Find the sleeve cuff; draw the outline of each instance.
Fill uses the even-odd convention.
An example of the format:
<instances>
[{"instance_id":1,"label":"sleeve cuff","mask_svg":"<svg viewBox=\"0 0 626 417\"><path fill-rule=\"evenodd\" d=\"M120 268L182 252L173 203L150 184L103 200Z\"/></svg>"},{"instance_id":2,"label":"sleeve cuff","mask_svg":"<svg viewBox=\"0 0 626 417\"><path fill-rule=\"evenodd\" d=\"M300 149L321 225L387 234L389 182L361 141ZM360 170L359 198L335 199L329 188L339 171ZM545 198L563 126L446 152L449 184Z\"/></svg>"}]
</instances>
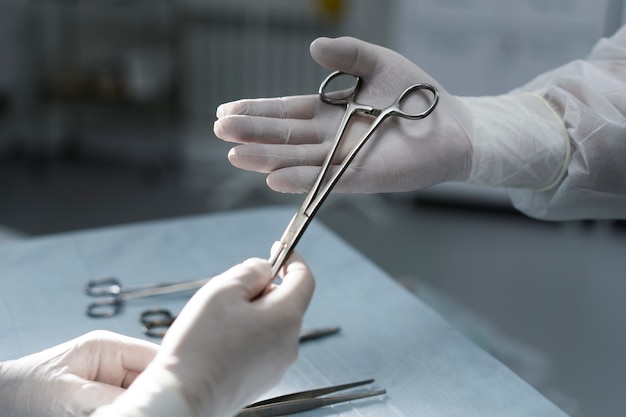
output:
<instances>
[{"instance_id":1,"label":"sleeve cuff","mask_svg":"<svg viewBox=\"0 0 626 417\"><path fill-rule=\"evenodd\" d=\"M472 97L460 97L471 113L473 121L473 131L472 140L473 146L472 169L467 182L480 185L530 189L544 191L552 188L559 184L566 174L571 152L569 136L562 121L546 101L538 95L530 93L518 93L498 96Z\"/></svg>"}]
</instances>

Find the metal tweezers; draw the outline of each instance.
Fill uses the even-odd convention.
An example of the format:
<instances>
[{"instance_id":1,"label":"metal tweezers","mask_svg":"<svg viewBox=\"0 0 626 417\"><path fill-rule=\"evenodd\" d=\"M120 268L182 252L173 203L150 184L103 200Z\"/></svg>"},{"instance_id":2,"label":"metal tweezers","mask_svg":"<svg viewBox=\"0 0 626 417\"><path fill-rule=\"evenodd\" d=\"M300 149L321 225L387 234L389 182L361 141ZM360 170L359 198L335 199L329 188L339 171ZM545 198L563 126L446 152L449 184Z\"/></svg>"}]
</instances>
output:
<instances>
[{"instance_id":1,"label":"metal tweezers","mask_svg":"<svg viewBox=\"0 0 626 417\"><path fill-rule=\"evenodd\" d=\"M375 382L373 378L361 381L311 390L284 395L272 398L254 403L248 406L238 413L235 417L267 417L278 416L302 412L334 404L385 394L385 389L360 392L335 396L318 398L324 395Z\"/></svg>"}]
</instances>

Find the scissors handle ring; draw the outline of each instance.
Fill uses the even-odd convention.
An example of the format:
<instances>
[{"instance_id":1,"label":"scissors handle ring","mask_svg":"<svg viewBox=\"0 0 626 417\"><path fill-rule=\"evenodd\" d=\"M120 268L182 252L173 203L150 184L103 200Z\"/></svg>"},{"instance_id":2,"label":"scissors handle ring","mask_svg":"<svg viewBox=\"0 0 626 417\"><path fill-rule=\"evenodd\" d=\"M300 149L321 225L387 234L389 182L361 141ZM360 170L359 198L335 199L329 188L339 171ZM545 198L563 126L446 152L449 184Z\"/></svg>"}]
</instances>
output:
<instances>
[{"instance_id":1,"label":"scissors handle ring","mask_svg":"<svg viewBox=\"0 0 626 417\"><path fill-rule=\"evenodd\" d=\"M146 325L150 325L154 323L159 323L167 321L173 322L175 318L168 309L158 308L143 311L140 316L140 320L142 324Z\"/></svg>"},{"instance_id":2,"label":"scissors handle ring","mask_svg":"<svg viewBox=\"0 0 626 417\"><path fill-rule=\"evenodd\" d=\"M346 105L354 101L355 96L361 85L362 80L361 77L351 74L339 71L335 71L328 76L321 84L318 93L322 101L329 104L338 105ZM352 76L355 80L355 84L348 91L338 91L337 93L342 95L335 97L329 96L326 90L331 82L336 78L340 77L342 76Z\"/></svg>"},{"instance_id":3,"label":"scissors handle ring","mask_svg":"<svg viewBox=\"0 0 626 417\"><path fill-rule=\"evenodd\" d=\"M420 83L418 84L414 84L403 91L395 102L390 108L392 110L390 114L412 120L418 120L427 117L434 110L438 103L439 99L439 92L437 88L430 84L424 83ZM414 92L419 92L424 90L428 90L432 93L433 97L428 108L418 113L411 113L401 109L402 102L403 102Z\"/></svg>"},{"instance_id":4,"label":"scissors handle ring","mask_svg":"<svg viewBox=\"0 0 626 417\"><path fill-rule=\"evenodd\" d=\"M88 282L85 288L85 293L90 296L96 297L101 296L116 296L120 295L122 291L122 287L120 281L114 277L105 277L94 279Z\"/></svg>"},{"instance_id":5,"label":"scissors handle ring","mask_svg":"<svg viewBox=\"0 0 626 417\"><path fill-rule=\"evenodd\" d=\"M176 318L169 310L160 308L158 309L145 310L140 316L140 321L144 326L143 331L146 336L157 338L162 338Z\"/></svg>"},{"instance_id":6,"label":"scissors handle ring","mask_svg":"<svg viewBox=\"0 0 626 417\"><path fill-rule=\"evenodd\" d=\"M163 338L168 330L171 323L167 322L161 322L157 323L153 323L144 325L143 331L145 335L154 338Z\"/></svg>"},{"instance_id":7,"label":"scissors handle ring","mask_svg":"<svg viewBox=\"0 0 626 417\"><path fill-rule=\"evenodd\" d=\"M91 303L87 306L86 312L89 317L96 318L103 318L112 317L118 314L122 311L124 303L122 299L118 296L112 296L105 299L98 300Z\"/></svg>"}]
</instances>

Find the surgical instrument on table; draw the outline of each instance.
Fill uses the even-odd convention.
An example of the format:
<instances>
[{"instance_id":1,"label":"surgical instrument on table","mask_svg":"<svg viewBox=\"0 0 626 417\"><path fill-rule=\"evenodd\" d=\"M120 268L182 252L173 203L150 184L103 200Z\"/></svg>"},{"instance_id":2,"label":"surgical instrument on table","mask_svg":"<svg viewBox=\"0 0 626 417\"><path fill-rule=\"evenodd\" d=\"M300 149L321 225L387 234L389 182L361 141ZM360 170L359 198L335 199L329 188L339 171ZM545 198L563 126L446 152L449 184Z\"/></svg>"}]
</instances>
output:
<instances>
[{"instance_id":1,"label":"surgical instrument on table","mask_svg":"<svg viewBox=\"0 0 626 417\"><path fill-rule=\"evenodd\" d=\"M156 309L152 309L143 311L140 316L140 321L143 325L143 331L145 335L156 338L162 338L176 318L169 310L160 308Z\"/></svg>"},{"instance_id":2,"label":"surgical instrument on table","mask_svg":"<svg viewBox=\"0 0 626 417\"><path fill-rule=\"evenodd\" d=\"M163 338L168 328L169 328L176 318L169 310L161 308L144 310L140 316L140 321L143 326L143 332L148 336L156 338ZM331 335L340 331L340 327L321 327L302 331L299 338L300 342L303 342Z\"/></svg>"},{"instance_id":3,"label":"surgical instrument on table","mask_svg":"<svg viewBox=\"0 0 626 417\"><path fill-rule=\"evenodd\" d=\"M273 253L269 260L272 266L272 278L275 278L286 259L294 248L317 211L348 166L370 137L383 121L391 115L413 120L425 118L435 109L439 100L439 92L433 85L420 83L409 86L399 96L396 101L386 108L378 109L371 106L358 103L354 100L361 84L361 77L336 71L332 73L321 83L318 93L322 101L329 104L346 106L346 110L334 140L333 146L323 163L317 178L298 210L290 222L280 240L280 248ZM370 126L343 160L331 178L327 179L330 165L336 154L349 121L357 112L375 117ZM414 92L422 92L424 89L433 94L432 100L425 110L415 113L407 112L401 108L406 99ZM343 75L355 77L356 82L352 88L341 93L327 93L330 82Z\"/></svg>"},{"instance_id":4,"label":"surgical instrument on table","mask_svg":"<svg viewBox=\"0 0 626 417\"><path fill-rule=\"evenodd\" d=\"M205 279L186 281L175 283L149 285L130 288L123 288L119 280L113 277L104 277L106 278L95 279L88 282L85 288L85 293L93 297L100 297L102 298L89 304L86 311L88 316L97 318L114 316L121 312L125 302L129 300L197 290L211 279Z\"/></svg>"},{"instance_id":5,"label":"surgical instrument on table","mask_svg":"<svg viewBox=\"0 0 626 417\"><path fill-rule=\"evenodd\" d=\"M336 326L330 327L323 327L308 329L304 330L300 333L299 338L300 343L321 338L335 334L340 331L340 327Z\"/></svg>"},{"instance_id":6,"label":"surgical instrument on table","mask_svg":"<svg viewBox=\"0 0 626 417\"><path fill-rule=\"evenodd\" d=\"M386 389L358 392L348 394L326 397L321 397L324 395L360 386L374 382L372 379L362 381L299 392L280 396L257 402L248 406L239 412L235 417L266 417L284 415L297 413L343 402L386 394Z\"/></svg>"}]
</instances>

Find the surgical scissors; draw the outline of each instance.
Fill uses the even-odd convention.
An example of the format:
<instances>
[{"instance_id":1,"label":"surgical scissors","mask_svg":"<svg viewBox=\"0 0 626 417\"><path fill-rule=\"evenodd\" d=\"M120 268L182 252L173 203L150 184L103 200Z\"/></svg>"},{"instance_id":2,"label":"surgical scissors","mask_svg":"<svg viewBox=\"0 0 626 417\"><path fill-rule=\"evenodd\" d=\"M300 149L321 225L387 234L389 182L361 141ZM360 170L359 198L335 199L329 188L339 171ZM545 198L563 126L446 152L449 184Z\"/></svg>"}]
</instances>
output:
<instances>
[{"instance_id":1,"label":"surgical scissors","mask_svg":"<svg viewBox=\"0 0 626 417\"><path fill-rule=\"evenodd\" d=\"M362 81L361 77L337 71L332 73L321 83L318 93L322 101L329 104L346 106L346 110L334 140L333 146L323 163L320 171L312 187L284 232L280 240L280 246L272 255L269 260L272 267L272 278L275 278L281 267L296 245L319 208L354 158L374 132L387 117L396 116L412 120L422 119L428 116L437 106L439 99L439 92L433 85L422 83L412 85L405 89L391 105L385 108L379 109L356 102L355 100ZM349 121L357 112L376 117L338 167L337 171L327 180L330 165L338 149ZM419 93L425 90L429 91L433 97L426 109L420 112L414 113L403 110L402 105L409 96L414 93ZM327 93L327 89L332 81L343 75L352 76L357 80L352 88L340 93Z\"/></svg>"},{"instance_id":2,"label":"surgical scissors","mask_svg":"<svg viewBox=\"0 0 626 417\"><path fill-rule=\"evenodd\" d=\"M372 379L362 381L299 392L276 397L251 404L239 412L235 417L265 417L285 415L302 412L326 406L348 401L386 394L386 389L366 391L327 397L321 397L324 395L360 386L374 382Z\"/></svg>"},{"instance_id":3,"label":"surgical scissors","mask_svg":"<svg viewBox=\"0 0 626 417\"><path fill-rule=\"evenodd\" d=\"M171 325L172 325L176 318L169 310L160 308L143 311L140 316L140 321L143 325L143 331L145 335L156 338L162 338Z\"/></svg>"},{"instance_id":4,"label":"surgical scissors","mask_svg":"<svg viewBox=\"0 0 626 417\"><path fill-rule=\"evenodd\" d=\"M156 338L160 338L164 337L165 333L175 320L176 316L171 313L168 309L162 308L144 310L140 316L140 321L143 326L143 332L148 336ZM324 327L314 328L307 330L303 330L300 334L299 339L300 343L332 335L340 331L340 327L332 326L334 327Z\"/></svg>"},{"instance_id":5,"label":"surgical scissors","mask_svg":"<svg viewBox=\"0 0 626 417\"><path fill-rule=\"evenodd\" d=\"M123 288L119 280L113 277L106 277L95 279L88 282L85 288L86 295L102 298L89 304L86 311L88 316L96 318L111 317L116 315L121 312L124 306L125 302L129 300L183 292L190 291L198 289L208 282L210 278L173 283L149 285L131 288Z\"/></svg>"}]
</instances>

